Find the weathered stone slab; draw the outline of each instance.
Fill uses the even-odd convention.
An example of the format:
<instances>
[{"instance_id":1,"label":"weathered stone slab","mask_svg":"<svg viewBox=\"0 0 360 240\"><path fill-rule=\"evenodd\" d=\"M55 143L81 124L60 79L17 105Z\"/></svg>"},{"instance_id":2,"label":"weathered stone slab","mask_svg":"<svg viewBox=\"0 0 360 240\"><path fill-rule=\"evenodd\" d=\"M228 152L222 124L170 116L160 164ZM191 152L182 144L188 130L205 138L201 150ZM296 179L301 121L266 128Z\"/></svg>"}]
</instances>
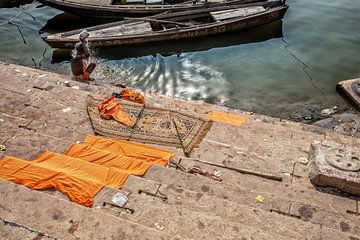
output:
<instances>
[{"instance_id":1,"label":"weathered stone slab","mask_svg":"<svg viewBox=\"0 0 360 240\"><path fill-rule=\"evenodd\" d=\"M316 141L311 144L311 148L309 154L309 159L311 162L309 177L312 183L319 186L328 187L334 187L344 192L360 196L360 148L351 148L343 146L333 142L326 141L322 142Z\"/></svg>"},{"instance_id":2,"label":"weathered stone slab","mask_svg":"<svg viewBox=\"0 0 360 240\"><path fill-rule=\"evenodd\" d=\"M42 233L35 230L31 229L26 226L15 224L11 222L4 220L0 219L0 239L5 240L17 240L21 239L44 240L55 240L55 238L46 235Z\"/></svg>"},{"instance_id":3,"label":"weathered stone slab","mask_svg":"<svg viewBox=\"0 0 360 240\"><path fill-rule=\"evenodd\" d=\"M275 195L279 197L285 197L291 200L317 205L343 212L349 211L356 211L356 201L352 199L327 194L316 191L312 191L308 189L281 183L275 181L263 180L259 181L259 177L238 174L233 178L227 178L227 184L224 180L220 183L209 178L191 175L172 169L155 166L152 166L145 175L144 177L161 183L174 184L193 191L205 193L232 201L237 201L242 196L253 194L254 200L259 193L263 194L267 193L271 195ZM227 174L224 168L221 172L223 178ZM268 200L264 203L267 204Z\"/></svg>"},{"instance_id":4,"label":"weathered stone slab","mask_svg":"<svg viewBox=\"0 0 360 240\"><path fill-rule=\"evenodd\" d=\"M20 185L13 184L5 181L0 181L0 201L1 205L0 212L0 218L9 222L32 229L58 239L127 239L132 240L145 239L150 240L167 239L171 240L179 239L172 235L134 223L120 219L107 214L66 201L58 199L43 193L29 189Z\"/></svg>"}]
</instances>

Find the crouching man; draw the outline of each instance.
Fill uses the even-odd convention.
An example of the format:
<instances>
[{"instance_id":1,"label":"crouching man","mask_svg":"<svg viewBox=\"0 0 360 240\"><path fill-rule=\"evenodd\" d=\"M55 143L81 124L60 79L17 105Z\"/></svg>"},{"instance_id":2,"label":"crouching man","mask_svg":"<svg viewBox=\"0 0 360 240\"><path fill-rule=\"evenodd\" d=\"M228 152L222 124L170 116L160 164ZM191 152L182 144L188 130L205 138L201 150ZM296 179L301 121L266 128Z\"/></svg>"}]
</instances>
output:
<instances>
[{"instance_id":1,"label":"crouching man","mask_svg":"<svg viewBox=\"0 0 360 240\"><path fill-rule=\"evenodd\" d=\"M95 63L90 62L90 56L91 58L88 40L89 34L86 30L84 30L79 34L79 39L80 41L76 44L74 49L71 54L71 69L75 79L78 80L82 80L80 81L86 80L93 81L94 79L89 77L91 76L90 75L94 69L96 65Z\"/></svg>"}]
</instances>

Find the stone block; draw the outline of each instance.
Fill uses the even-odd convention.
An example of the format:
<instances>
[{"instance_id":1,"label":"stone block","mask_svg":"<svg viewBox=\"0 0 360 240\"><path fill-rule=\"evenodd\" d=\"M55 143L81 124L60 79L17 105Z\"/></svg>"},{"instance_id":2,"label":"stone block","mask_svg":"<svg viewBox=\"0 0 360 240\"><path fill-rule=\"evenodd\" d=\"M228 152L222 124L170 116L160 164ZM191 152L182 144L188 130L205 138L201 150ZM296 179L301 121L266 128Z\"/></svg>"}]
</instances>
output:
<instances>
[{"instance_id":1,"label":"stone block","mask_svg":"<svg viewBox=\"0 0 360 240\"><path fill-rule=\"evenodd\" d=\"M359 196L360 196L360 149L347 147L333 142L326 141L322 142L316 141L311 144L309 155L309 160L311 161L309 177L313 184L324 187L333 187L344 192Z\"/></svg>"}]
</instances>

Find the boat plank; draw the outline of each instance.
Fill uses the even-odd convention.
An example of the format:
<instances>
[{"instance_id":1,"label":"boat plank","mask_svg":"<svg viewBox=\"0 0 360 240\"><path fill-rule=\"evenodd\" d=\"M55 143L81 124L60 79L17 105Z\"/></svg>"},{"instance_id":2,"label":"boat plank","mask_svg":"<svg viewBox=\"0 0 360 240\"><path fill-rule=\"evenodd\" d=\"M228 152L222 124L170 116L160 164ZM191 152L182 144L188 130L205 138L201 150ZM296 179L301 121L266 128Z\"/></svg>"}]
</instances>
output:
<instances>
[{"instance_id":1,"label":"boat plank","mask_svg":"<svg viewBox=\"0 0 360 240\"><path fill-rule=\"evenodd\" d=\"M114 0L76 0L76 3L81 4L85 4L100 5L104 6L105 5L112 5L112 1Z\"/></svg>"},{"instance_id":2,"label":"boat plank","mask_svg":"<svg viewBox=\"0 0 360 240\"><path fill-rule=\"evenodd\" d=\"M110 37L121 36L137 34L142 34L146 33L153 32L153 31L149 22L141 21L143 22L137 22L125 24L120 25L102 29L92 31L88 31L89 33L89 39L94 38L99 38ZM78 34L74 34L66 37L68 39L76 39L78 38Z\"/></svg>"},{"instance_id":3,"label":"boat plank","mask_svg":"<svg viewBox=\"0 0 360 240\"><path fill-rule=\"evenodd\" d=\"M220 21L233 18L243 17L259 13L266 11L264 10L266 9L262 6L258 6L254 7L242 8L219 11L210 12L210 13L216 21Z\"/></svg>"}]
</instances>

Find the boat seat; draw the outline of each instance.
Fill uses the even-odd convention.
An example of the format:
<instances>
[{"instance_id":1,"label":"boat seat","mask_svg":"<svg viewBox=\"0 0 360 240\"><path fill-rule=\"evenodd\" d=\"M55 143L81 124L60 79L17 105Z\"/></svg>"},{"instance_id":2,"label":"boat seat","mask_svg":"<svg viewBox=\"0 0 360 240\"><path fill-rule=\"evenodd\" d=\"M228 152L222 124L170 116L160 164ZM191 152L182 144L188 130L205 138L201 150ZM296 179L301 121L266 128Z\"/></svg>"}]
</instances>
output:
<instances>
[{"instance_id":1,"label":"boat seat","mask_svg":"<svg viewBox=\"0 0 360 240\"><path fill-rule=\"evenodd\" d=\"M254 7L250 7L234 9L218 11L210 12L211 16L213 17L215 21L220 21L229 19L233 18L244 17L262 12L266 11L265 10L265 8L261 6L256 6Z\"/></svg>"},{"instance_id":2,"label":"boat seat","mask_svg":"<svg viewBox=\"0 0 360 240\"><path fill-rule=\"evenodd\" d=\"M115 26L105 28L101 28L96 30L88 29L89 35L89 39L96 38L116 37L120 36L136 34L145 34L151 32L153 32L152 28L149 22L142 21L139 21L131 23ZM78 39L78 32L77 34L73 34L65 37L68 39L74 39L74 40Z\"/></svg>"},{"instance_id":3,"label":"boat seat","mask_svg":"<svg viewBox=\"0 0 360 240\"><path fill-rule=\"evenodd\" d=\"M112 5L112 0L78 0L77 2L81 4L82 3L97 5L103 5L101 6L108 5Z\"/></svg>"},{"instance_id":4,"label":"boat seat","mask_svg":"<svg viewBox=\"0 0 360 240\"><path fill-rule=\"evenodd\" d=\"M134 23L131 23L113 27L90 32L90 38L93 37L98 37L115 36L119 36L137 34L142 34L152 32L152 28L149 22L138 22Z\"/></svg>"}]
</instances>

